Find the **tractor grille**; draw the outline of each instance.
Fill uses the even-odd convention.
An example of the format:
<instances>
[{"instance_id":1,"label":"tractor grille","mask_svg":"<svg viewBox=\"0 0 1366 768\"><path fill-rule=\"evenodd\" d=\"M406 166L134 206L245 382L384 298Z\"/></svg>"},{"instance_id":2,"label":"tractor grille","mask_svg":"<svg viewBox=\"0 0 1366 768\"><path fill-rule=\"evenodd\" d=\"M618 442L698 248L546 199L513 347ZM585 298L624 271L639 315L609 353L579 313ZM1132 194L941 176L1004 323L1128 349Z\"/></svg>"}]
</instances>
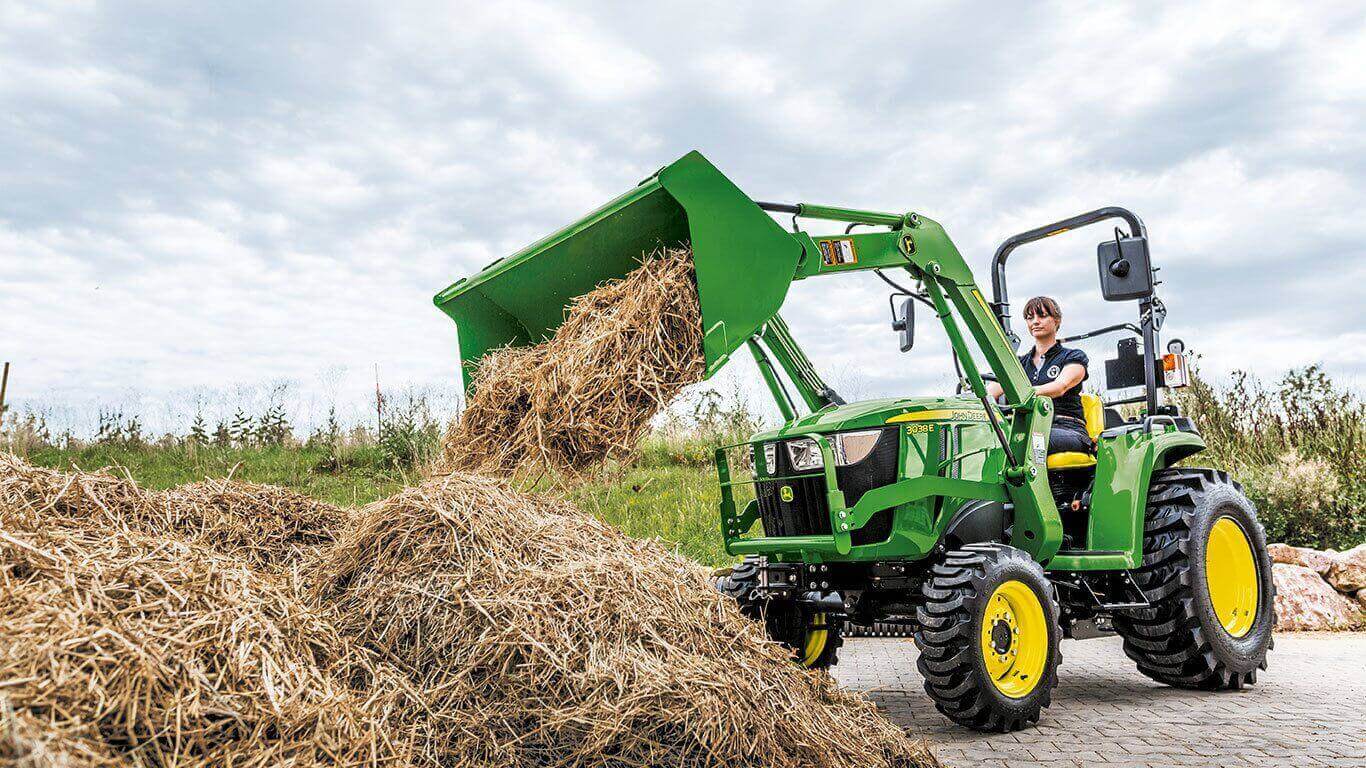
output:
<instances>
[{"instance_id":1,"label":"tractor grille","mask_svg":"<svg viewBox=\"0 0 1366 768\"><path fill-rule=\"evenodd\" d=\"M756 492L765 536L782 537L809 535L828 535L832 533L825 493L827 488L823 477L806 477L788 480L762 480L756 483ZM898 429L886 428L869 456L858 464L836 467L836 477L850 507L868 490L893 483L897 477L898 447ZM859 545L880 542L890 535L892 521L890 509L875 515L865 527L852 533L852 544ZM797 474L792 468L785 448L780 445L776 451L774 473L779 476ZM783 501L779 490L784 484L792 488L792 501Z\"/></svg>"}]
</instances>

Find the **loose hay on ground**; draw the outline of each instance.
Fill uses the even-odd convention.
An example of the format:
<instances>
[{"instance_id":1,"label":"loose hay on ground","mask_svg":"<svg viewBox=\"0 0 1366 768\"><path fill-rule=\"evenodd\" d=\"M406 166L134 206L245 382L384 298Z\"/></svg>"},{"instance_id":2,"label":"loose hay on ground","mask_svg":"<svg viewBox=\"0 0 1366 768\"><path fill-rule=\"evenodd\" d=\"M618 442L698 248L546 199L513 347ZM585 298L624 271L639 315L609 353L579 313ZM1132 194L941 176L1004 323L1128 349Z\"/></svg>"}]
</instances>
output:
<instances>
[{"instance_id":1,"label":"loose hay on ground","mask_svg":"<svg viewBox=\"0 0 1366 768\"><path fill-rule=\"evenodd\" d=\"M336 606L340 630L367 646L404 662L426 690L444 692L438 707L452 730L451 741L469 763L558 766L892 766L933 765L933 758L863 699L840 690L829 676L796 668L786 651L763 638L761 629L712 589L702 568L654 543L633 539L557 500L519 494L503 483L483 476L454 473L366 507L323 556L314 583L321 601Z\"/></svg>"},{"instance_id":2,"label":"loose hay on ground","mask_svg":"<svg viewBox=\"0 0 1366 768\"><path fill-rule=\"evenodd\" d=\"M348 517L345 510L280 487L215 478L165 491L147 491L131 480L106 472L64 472L32 466L10 454L0 453L0 507L44 526L96 526L100 529L127 530L153 535L175 536L209 547L253 567L269 570L287 569L331 539Z\"/></svg>"},{"instance_id":3,"label":"loose hay on ground","mask_svg":"<svg viewBox=\"0 0 1366 768\"><path fill-rule=\"evenodd\" d=\"M126 532L65 529L27 531L7 526L0 531L0 686L16 710L60 733L70 729L93 735L113 753L139 756L139 764L190 766L371 765L403 760L411 750L406 728L390 723L387 715L406 694L400 679L386 677L386 665L342 639L320 610L306 606L277 581L185 541Z\"/></svg>"},{"instance_id":4,"label":"loose hay on ground","mask_svg":"<svg viewBox=\"0 0 1366 768\"><path fill-rule=\"evenodd\" d=\"M610 458L629 457L652 418L683 388L703 379L702 324L690 251L686 248L668 248L655 251L623 279L609 281L571 303L565 321L551 338L534 346L505 348L485 355L474 371L467 407L446 438L437 471L486 471L508 473L540 467L574 471Z\"/></svg>"},{"instance_id":5,"label":"loose hay on ground","mask_svg":"<svg viewBox=\"0 0 1366 768\"><path fill-rule=\"evenodd\" d=\"M90 729L81 728L60 730L40 721L26 711L15 711L7 698L0 694L0 768L100 768L130 765L99 739L90 735Z\"/></svg>"}]
</instances>

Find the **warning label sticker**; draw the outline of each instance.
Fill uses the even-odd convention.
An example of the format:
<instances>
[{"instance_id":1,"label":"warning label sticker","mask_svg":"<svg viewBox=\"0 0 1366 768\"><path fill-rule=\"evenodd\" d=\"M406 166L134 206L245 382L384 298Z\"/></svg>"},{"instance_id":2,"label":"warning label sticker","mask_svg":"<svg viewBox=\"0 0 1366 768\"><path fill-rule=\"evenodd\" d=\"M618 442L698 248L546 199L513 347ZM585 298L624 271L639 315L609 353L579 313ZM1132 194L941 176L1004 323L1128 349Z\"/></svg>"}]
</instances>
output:
<instances>
[{"instance_id":1,"label":"warning label sticker","mask_svg":"<svg viewBox=\"0 0 1366 768\"><path fill-rule=\"evenodd\" d=\"M1032 434L1032 449L1034 462L1041 464L1046 463L1047 453L1047 436L1043 434Z\"/></svg>"},{"instance_id":2,"label":"warning label sticker","mask_svg":"<svg viewBox=\"0 0 1366 768\"><path fill-rule=\"evenodd\" d=\"M843 239L822 240L817 242L822 254L822 262L824 266L843 266L857 263L857 255L852 239L841 238Z\"/></svg>"}]
</instances>

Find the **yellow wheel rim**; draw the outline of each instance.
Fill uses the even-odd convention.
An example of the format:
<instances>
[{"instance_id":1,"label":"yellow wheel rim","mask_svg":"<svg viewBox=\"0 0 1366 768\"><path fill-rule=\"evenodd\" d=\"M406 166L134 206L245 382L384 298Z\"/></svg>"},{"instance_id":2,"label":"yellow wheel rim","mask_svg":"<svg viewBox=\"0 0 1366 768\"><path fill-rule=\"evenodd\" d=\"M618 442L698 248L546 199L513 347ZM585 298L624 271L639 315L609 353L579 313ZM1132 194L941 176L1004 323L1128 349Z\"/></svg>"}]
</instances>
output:
<instances>
[{"instance_id":1,"label":"yellow wheel rim","mask_svg":"<svg viewBox=\"0 0 1366 768\"><path fill-rule=\"evenodd\" d=\"M1226 516L1218 518L1210 531L1205 554L1205 570L1208 589L1213 609L1225 631L1234 638L1241 638L1251 630L1256 618L1259 599L1258 575L1251 544L1243 528L1232 518Z\"/></svg>"},{"instance_id":2,"label":"yellow wheel rim","mask_svg":"<svg viewBox=\"0 0 1366 768\"><path fill-rule=\"evenodd\" d=\"M811 626L806 633L801 664L806 667L814 665L821 655L826 646L828 638L828 630L824 628L826 624L826 616L823 612L813 615Z\"/></svg>"},{"instance_id":3,"label":"yellow wheel rim","mask_svg":"<svg viewBox=\"0 0 1366 768\"><path fill-rule=\"evenodd\" d=\"M1049 629L1043 606L1034 591L1022 581L1010 580L1000 585L989 598L983 617L980 644L987 672L996 688L1008 697L1023 698L1036 688L1044 673L1050 644Z\"/></svg>"}]
</instances>

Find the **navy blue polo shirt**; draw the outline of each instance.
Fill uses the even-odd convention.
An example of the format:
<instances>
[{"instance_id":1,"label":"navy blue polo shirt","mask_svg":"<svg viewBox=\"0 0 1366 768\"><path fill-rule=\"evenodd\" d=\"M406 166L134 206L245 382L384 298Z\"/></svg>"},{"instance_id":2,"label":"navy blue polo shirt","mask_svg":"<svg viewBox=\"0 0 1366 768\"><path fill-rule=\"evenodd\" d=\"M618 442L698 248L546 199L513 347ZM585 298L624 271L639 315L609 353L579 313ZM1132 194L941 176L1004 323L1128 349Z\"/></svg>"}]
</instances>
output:
<instances>
[{"instance_id":1,"label":"navy blue polo shirt","mask_svg":"<svg viewBox=\"0 0 1366 768\"><path fill-rule=\"evenodd\" d=\"M1056 342L1044 355L1042 364L1036 369L1033 362L1035 352L1032 348L1020 357L1021 363L1030 382L1036 386L1053 382L1067 364L1077 363L1087 368L1090 360L1083 350L1065 347ZM1080 397L1083 382L1089 377L1089 369L1081 381L1058 397L1053 398L1055 414L1059 416L1067 416L1085 422L1085 417Z\"/></svg>"}]
</instances>

